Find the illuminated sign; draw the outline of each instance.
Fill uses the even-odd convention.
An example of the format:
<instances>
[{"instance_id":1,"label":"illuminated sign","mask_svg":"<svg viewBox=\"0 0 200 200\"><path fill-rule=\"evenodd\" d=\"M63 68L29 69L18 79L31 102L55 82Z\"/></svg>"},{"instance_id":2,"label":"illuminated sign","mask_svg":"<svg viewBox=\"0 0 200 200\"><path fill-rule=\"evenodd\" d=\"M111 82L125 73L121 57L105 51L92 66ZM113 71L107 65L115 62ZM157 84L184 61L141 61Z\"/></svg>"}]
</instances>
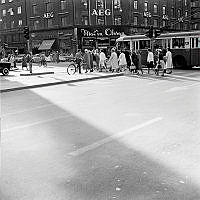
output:
<instances>
[{"instance_id":1,"label":"illuminated sign","mask_svg":"<svg viewBox=\"0 0 200 200\"><path fill-rule=\"evenodd\" d=\"M97 16L105 16L103 15L108 16L112 15L111 14L111 10L109 9L104 9L106 10L100 9L101 10L93 9L91 15L94 16L94 15Z\"/></svg>"},{"instance_id":2,"label":"illuminated sign","mask_svg":"<svg viewBox=\"0 0 200 200\"><path fill-rule=\"evenodd\" d=\"M43 17L47 19L52 18L54 17L54 13L52 12L48 13L44 13Z\"/></svg>"},{"instance_id":3,"label":"illuminated sign","mask_svg":"<svg viewBox=\"0 0 200 200\"><path fill-rule=\"evenodd\" d=\"M108 28L102 31L97 30L91 31L85 29L81 29L81 32L83 37L95 37L110 36L120 36L121 34L121 33L112 29Z\"/></svg>"}]
</instances>

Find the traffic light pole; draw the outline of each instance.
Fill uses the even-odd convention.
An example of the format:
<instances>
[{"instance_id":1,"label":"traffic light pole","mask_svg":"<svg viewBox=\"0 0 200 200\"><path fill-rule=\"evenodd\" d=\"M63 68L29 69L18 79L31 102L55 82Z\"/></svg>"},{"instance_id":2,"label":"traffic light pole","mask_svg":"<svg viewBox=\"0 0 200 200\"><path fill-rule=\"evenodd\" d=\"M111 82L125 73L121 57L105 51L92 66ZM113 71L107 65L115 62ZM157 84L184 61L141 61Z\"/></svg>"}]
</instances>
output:
<instances>
[{"instance_id":1,"label":"traffic light pole","mask_svg":"<svg viewBox=\"0 0 200 200\"><path fill-rule=\"evenodd\" d=\"M29 70L31 74L32 72L32 55L30 45L30 41L28 38L27 43L27 47L29 55L30 53L29 66Z\"/></svg>"}]
</instances>

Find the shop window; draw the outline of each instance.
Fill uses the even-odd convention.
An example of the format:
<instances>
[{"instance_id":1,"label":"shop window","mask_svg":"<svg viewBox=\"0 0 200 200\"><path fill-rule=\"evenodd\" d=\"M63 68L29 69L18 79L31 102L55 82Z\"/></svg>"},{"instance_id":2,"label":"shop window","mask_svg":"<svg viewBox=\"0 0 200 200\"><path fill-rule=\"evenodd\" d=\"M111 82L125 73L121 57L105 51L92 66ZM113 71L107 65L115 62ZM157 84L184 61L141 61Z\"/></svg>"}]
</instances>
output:
<instances>
[{"instance_id":1,"label":"shop window","mask_svg":"<svg viewBox=\"0 0 200 200\"><path fill-rule=\"evenodd\" d=\"M66 10L67 8L67 4L66 0L60 0L61 11L62 10Z\"/></svg>"},{"instance_id":2,"label":"shop window","mask_svg":"<svg viewBox=\"0 0 200 200\"><path fill-rule=\"evenodd\" d=\"M158 19L154 19L154 27L158 27Z\"/></svg>"},{"instance_id":3,"label":"shop window","mask_svg":"<svg viewBox=\"0 0 200 200\"><path fill-rule=\"evenodd\" d=\"M115 16L114 19L114 25L121 25L122 24L122 20L121 16Z\"/></svg>"}]
</instances>

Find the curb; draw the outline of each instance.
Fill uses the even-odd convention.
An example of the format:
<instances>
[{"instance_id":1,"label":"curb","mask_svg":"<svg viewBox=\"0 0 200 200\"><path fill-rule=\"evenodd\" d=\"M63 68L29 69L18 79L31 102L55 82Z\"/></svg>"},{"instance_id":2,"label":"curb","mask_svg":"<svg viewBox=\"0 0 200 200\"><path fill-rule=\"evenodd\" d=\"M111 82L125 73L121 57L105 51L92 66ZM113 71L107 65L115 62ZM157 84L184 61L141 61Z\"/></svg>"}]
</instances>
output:
<instances>
[{"instance_id":1,"label":"curb","mask_svg":"<svg viewBox=\"0 0 200 200\"><path fill-rule=\"evenodd\" d=\"M20 76L28 76L41 75L50 74L54 74L54 72L40 72L38 73L23 74L20 74Z\"/></svg>"},{"instance_id":2,"label":"curb","mask_svg":"<svg viewBox=\"0 0 200 200\"><path fill-rule=\"evenodd\" d=\"M49 83L35 85L20 87L6 89L0 90L0 93L5 93L15 91L23 90L28 89L32 89L36 88L45 87L57 85L72 83L79 82L87 81L91 80L100 79L109 78L121 76L124 76L124 74L122 73L118 74L114 74L102 76L99 76L87 78L77 79L66 81L57 82Z\"/></svg>"}]
</instances>

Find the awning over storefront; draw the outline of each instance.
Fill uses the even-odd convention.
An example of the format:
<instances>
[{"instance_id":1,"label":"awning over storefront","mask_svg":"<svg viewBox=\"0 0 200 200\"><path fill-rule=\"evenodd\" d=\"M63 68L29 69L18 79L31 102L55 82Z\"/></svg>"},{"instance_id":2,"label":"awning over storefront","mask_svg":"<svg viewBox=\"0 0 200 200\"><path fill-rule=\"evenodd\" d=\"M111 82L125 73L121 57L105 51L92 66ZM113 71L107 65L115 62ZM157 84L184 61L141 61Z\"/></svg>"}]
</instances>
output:
<instances>
[{"instance_id":1,"label":"awning over storefront","mask_svg":"<svg viewBox=\"0 0 200 200\"><path fill-rule=\"evenodd\" d=\"M38 49L39 50L47 50L51 49L52 46L55 41L55 39L53 40L43 40L42 43Z\"/></svg>"}]
</instances>

